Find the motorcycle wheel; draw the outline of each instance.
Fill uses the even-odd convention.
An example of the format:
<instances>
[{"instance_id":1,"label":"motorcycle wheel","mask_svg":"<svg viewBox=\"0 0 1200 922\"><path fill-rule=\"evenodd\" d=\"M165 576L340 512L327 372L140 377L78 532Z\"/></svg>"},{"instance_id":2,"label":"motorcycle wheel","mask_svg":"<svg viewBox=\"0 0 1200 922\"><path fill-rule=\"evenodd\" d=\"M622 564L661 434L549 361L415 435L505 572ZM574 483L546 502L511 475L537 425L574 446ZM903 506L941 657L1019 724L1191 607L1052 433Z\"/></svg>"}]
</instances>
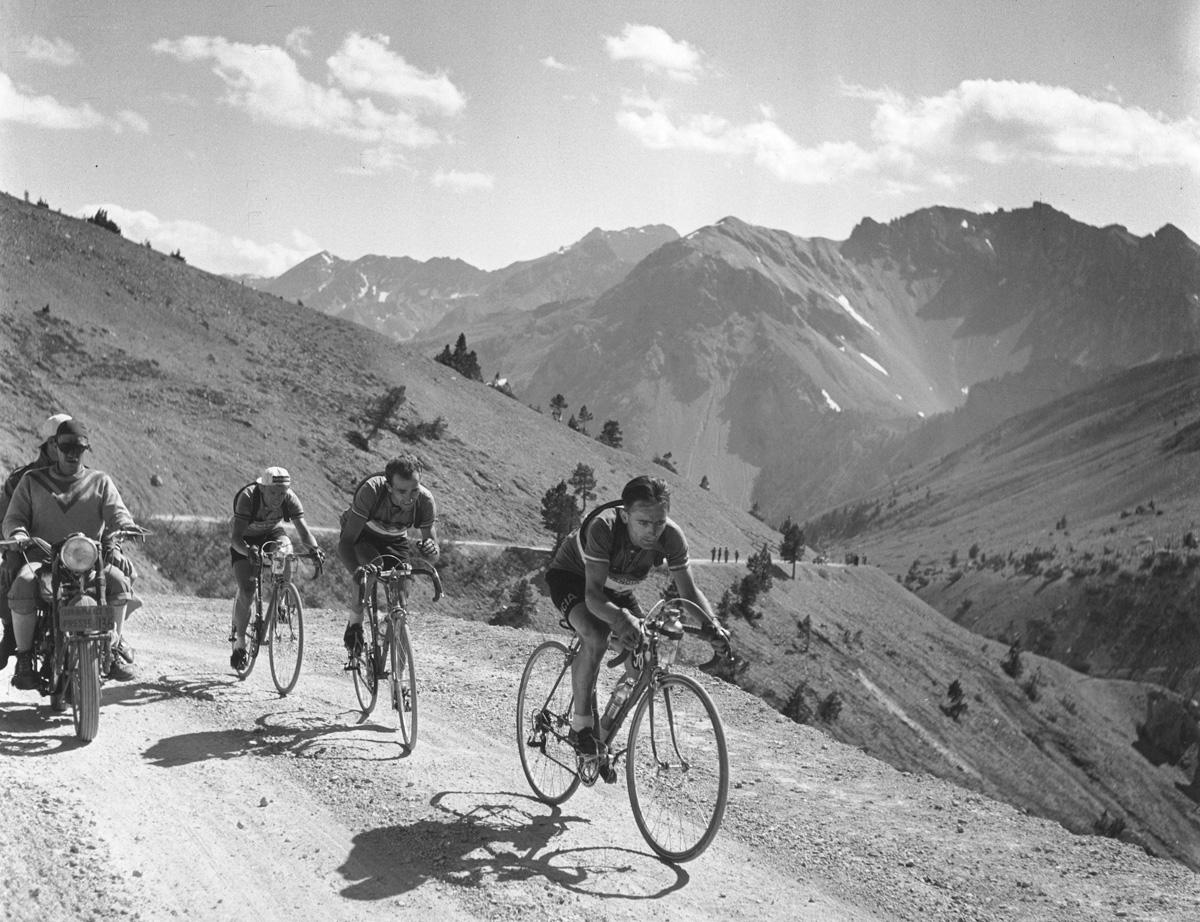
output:
<instances>
[{"instance_id":1,"label":"motorcycle wheel","mask_svg":"<svg viewBox=\"0 0 1200 922\"><path fill-rule=\"evenodd\" d=\"M72 644L69 658L67 682L76 736L83 742L91 742L98 732L100 697L99 640L92 636Z\"/></svg>"}]
</instances>

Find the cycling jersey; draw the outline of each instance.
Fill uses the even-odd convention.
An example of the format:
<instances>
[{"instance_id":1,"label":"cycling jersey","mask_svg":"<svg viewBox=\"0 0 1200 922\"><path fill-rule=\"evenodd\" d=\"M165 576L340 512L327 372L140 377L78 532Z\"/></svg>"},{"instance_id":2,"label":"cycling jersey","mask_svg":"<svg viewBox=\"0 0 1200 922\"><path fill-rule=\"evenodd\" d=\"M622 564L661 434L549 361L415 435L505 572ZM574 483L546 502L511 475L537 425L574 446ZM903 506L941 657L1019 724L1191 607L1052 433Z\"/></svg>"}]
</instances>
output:
<instances>
[{"instance_id":1,"label":"cycling jersey","mask_svg":"<svg viewBox=\"0 0 1200 922\"><path fill-rule=\"evenodd\" d=\"M261 539L272 537L280 537L284 534L283 521L291 522L303 517L304 510L298 497L289 487L280 506L274 509L269 508L260 497L258 484L252 484L238 492L234 504L234 518L241 518L247 522L243 536L248 543L261 543Z\"/></svg>"},{"instance_id":2,"label":"cycling jersey","mask_svg":"<svg viewBox=\"0 0 1200 922\"><path fill-rule=\"evenodd\" d=\"M616 510L609 510L599 514L588 524L585 538L581 540L578 530L570 534L560 546L550 564L550 569L562 570L582 576L586 574L586 561L605 562L609 568L604 588L624 595L647 578L651 569L665 561L671 571L685 569L689 566L689 553L687 541L680 527L669 517L653 548L639 548L631 545L625 524L621 521Z\"/></svg>"},{"instance_id":3,"label":"cycling jersey","mask_svg":"<svg viewBox=\"0 0 1200 922\"><path fill-rule=\"evenodd\" d=\"M417 496L411 506L404 508L393 502L385 474L379 474L366 479L356 489L351 505L344 513L341 520L344 525L347 515L355 515L365 520L364 531L374 542L393 542L406 537L408 528L432 528L436 518L436 504L432 492L422 484L418 486Z\"/></svg>"}]
</instances>

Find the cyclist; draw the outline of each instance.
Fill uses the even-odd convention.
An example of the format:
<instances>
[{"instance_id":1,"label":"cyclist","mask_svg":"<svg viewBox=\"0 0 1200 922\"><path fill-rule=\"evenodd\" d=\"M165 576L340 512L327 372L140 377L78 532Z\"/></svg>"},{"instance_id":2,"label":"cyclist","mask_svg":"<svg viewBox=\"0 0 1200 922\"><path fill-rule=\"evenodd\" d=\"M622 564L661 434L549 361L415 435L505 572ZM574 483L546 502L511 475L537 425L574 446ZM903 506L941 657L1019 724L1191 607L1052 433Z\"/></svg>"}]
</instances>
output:
<instances>
[{"instance_id":1,"label":"cyclist","mask_svg":"<svg viewBox=\"0 0 1200 922\"><path fill-rule=\"evenodd\" d=\"M58 426L72 417L66 414L57 414L48 418L39 428L38 455L33 461L10 472L0 490L0 521L2 521L21 477L30 470L52 466L57 460L57 450L54 442ZM16 652L16 643L12 628L12 619L7 597L8 590L12 580L24 561L24 556L14 551L6 551L3 556L3 562L0 566L0 620L3 626L3 636L0 640L0 670L6 668L9 658Z\"/></svg>"},{"instance_id":2,"label":"cyclist","mask_svg":"<svg viewBox=\"0 0 1200 922\"><path fill-rule=\"evenodd\" d=\"M293 488L290 474L284 467L272 466L264 469L255 481L241 488L235 496L233 514L230 524L230 545L231 565L238 589L233 608L230 666L237 670L246 666L246 634L254 592L254 561L260 554L263 544L269 541L287 541L283 522L291 522L304 545L322 562L325 555L305 521L303 506Z\"/></svg>"},{"instance_id":3,"label":"cyclist","mask_svg":"<svg viewBox=\"0 0 1200 922\"><path fill-rule=\"evenodd\" d=\"M592 702L598 672L611 635L626 649L636 649L642 638L641 620L645 615L633 593L634 587L646 579L651 569L666 560L676 591L682 598L699 606L709 622L707 631L717 656L728 655L728 633L719 623L702 591L696 586L690 570L688 542L679 526L669 517L670 489L663 479L641 475L627 482L621 494L622 507L600 513L586 526L586 536L575 530L558 546L545 575L552 600L581 641L580 652L572 662L573 714L569 740L582 755L596 755L599 747L595 735Z\"/></svg>"},{"instance_id":4,"label":"cyclist","mask_svg":"<svg viewBox=\"0 0 1200 922\"><path fill-rule=\"evenodd\" d=\"M110 636L114 653L108 677L123 681L134 678L129 666L133 656L124 643L123 626L132 598L133 565L107 535L118 528L134 526L134 521L110 475L83 465L82 456L91 447L86 426L77 420L70 419L59 424L54 438L58 457L53 466L32 471L21 478L0 526L4 538L25 540L33 561L21 567L12 581L9 596L17 651L13 685L20 689L37 688L32 651L38 593L38 572L44 561L36 547L28 543L34 536L54 545L77 531L105 545L107 600L114 609L114 629Z\"/></svg>"},{"instance_id":5,"label":"cyclist","mask_svg":"<svg viewBox=\"0 0 1200 922\"><path fill-rule=\"evenodd\" d=\"M408 528L420 529L421 536L416 547L425 558L436 559L440 553L436 533L436 503L430 490L420 482L421 464L414 455L406 453L389 460L383 473L369 476L357 486L350 506L341 515L338 556L352 576L359 567L370 563L378 555L389 554L406 561L411 557ZM355 594L344 635L345 646L352 660L363 647L362 622L364 615L360 599Z\"/></svg>"}]
</instances>

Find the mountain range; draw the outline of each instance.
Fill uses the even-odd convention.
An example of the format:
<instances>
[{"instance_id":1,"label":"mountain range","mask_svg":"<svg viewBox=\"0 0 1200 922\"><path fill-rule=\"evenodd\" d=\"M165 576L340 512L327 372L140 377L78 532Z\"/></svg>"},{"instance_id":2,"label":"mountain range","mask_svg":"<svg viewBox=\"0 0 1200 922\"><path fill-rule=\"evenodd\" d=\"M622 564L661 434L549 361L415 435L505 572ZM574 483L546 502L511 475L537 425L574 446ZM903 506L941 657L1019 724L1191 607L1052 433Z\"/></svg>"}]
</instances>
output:
<instances>
[{"instance_id":1,"label":"mountain range","mask_svg":"<svg viewBox=\"0 0 1200 922\"><path fill-rule=\"evenodd\" d=\"M1040 202L1028 208L984 214L934 206L884 224L865 218L845 241L809 239L727 218L682 237L663 227L593 233L554 254L485 274L458 261L401 262L420 284L404 291L380 271L394 262L371 256L347 265L321 253L266 286L275 293L407 339L433 353L463 333L485 371L505 377L521 400L540 406L561 393L571 409L585 406L595 421L618 420L626 446L648 458L668 454L681 474L748 508L753 503L771 520L808 517L882 484L906 466L958 448L999 422L1118 371L1200 348L1200 248L1171 224L1144 238L1117 226L1091 228ZM925 428L926 420L957 410L954 424Z\"/></svg>"}]
</instances>

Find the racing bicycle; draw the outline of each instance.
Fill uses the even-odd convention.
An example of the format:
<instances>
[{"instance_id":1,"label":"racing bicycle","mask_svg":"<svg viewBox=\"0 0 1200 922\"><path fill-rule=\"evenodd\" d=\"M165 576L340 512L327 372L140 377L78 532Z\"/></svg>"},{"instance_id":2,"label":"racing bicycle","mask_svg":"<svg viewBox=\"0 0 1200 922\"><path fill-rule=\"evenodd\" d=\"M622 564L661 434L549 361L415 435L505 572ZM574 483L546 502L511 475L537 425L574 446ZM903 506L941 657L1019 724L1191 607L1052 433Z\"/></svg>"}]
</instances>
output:
<instances>
[{"instance_id":1,"label":"racing bicycle","mask_svg":"<svg viewBox=\"0 0 1200 922\"><path fill-rule=\"evenodd\" d=\"M433 564L421 558L408 561L386 553L376 557L368 564L357 569L355 575L364 616L363 625L363 648L351 653L347 668L352 674L356 694L364 718L370 715L376 703L381 682L385 683L389 693L391 706L396 713L403 744L410 752L415 746L418 727L418 697L413 652L408 627L409 612L405 602L406 583L415 575L426 576L433 588L432 601L436 602L442 595L441 579Z\"/></svg>"},{"instance_id":2,"label":"racing bicycle","mask_svg":"<svg viewBox=\"0 0 1200 922\"><path fill-rule=\"evenodd\" d=\"M568 645L553 639L539 645L529 657L519 684L516 723L518 749L525 777L538 798L547 804L562 804L582 785L591 786L600 778L612 783L622 760L634 819L643 837L659 856L674 863L694 859L710 845L720 826L728 798L729 762L723 726L714 702L697 680L670 670L683 633L703 634L703 629L682 625L689 606L703 619L702 610L685 599L675 598L659 601L644 619L644 641L632 655L632 687L627 699L595 729L600 751L594 757L577 753L568 739L573 708L571 665L581 646L577 634ZM623 745L619 735L627 716L630 724ZM614 666L624 659L624 654L608 664Z\"/></svg>"},{"instance_id":3,"label":"racing bicycle","mask_svg":"<svg viewBox=\"0 0 1200 922\"><path fill-rule=\"evenodd\" d=\"M267 646L272 679L280 696L287 696L296 685L303 661L304 639L303 602L299 591L292 578L298 559L310 559L313 563L313 580L322 573L323 557L313 550L303 555L294 553L291 542L285 539L265 542L254 557L254 608L247 630L246 658L243 666L235 670L240 680L246 679L252 672L261 648ZM270 596L264 612L264 581L270 588ZM235 640L235 631L231 625L231 640Z\"/></svg>"}]
</instances>

